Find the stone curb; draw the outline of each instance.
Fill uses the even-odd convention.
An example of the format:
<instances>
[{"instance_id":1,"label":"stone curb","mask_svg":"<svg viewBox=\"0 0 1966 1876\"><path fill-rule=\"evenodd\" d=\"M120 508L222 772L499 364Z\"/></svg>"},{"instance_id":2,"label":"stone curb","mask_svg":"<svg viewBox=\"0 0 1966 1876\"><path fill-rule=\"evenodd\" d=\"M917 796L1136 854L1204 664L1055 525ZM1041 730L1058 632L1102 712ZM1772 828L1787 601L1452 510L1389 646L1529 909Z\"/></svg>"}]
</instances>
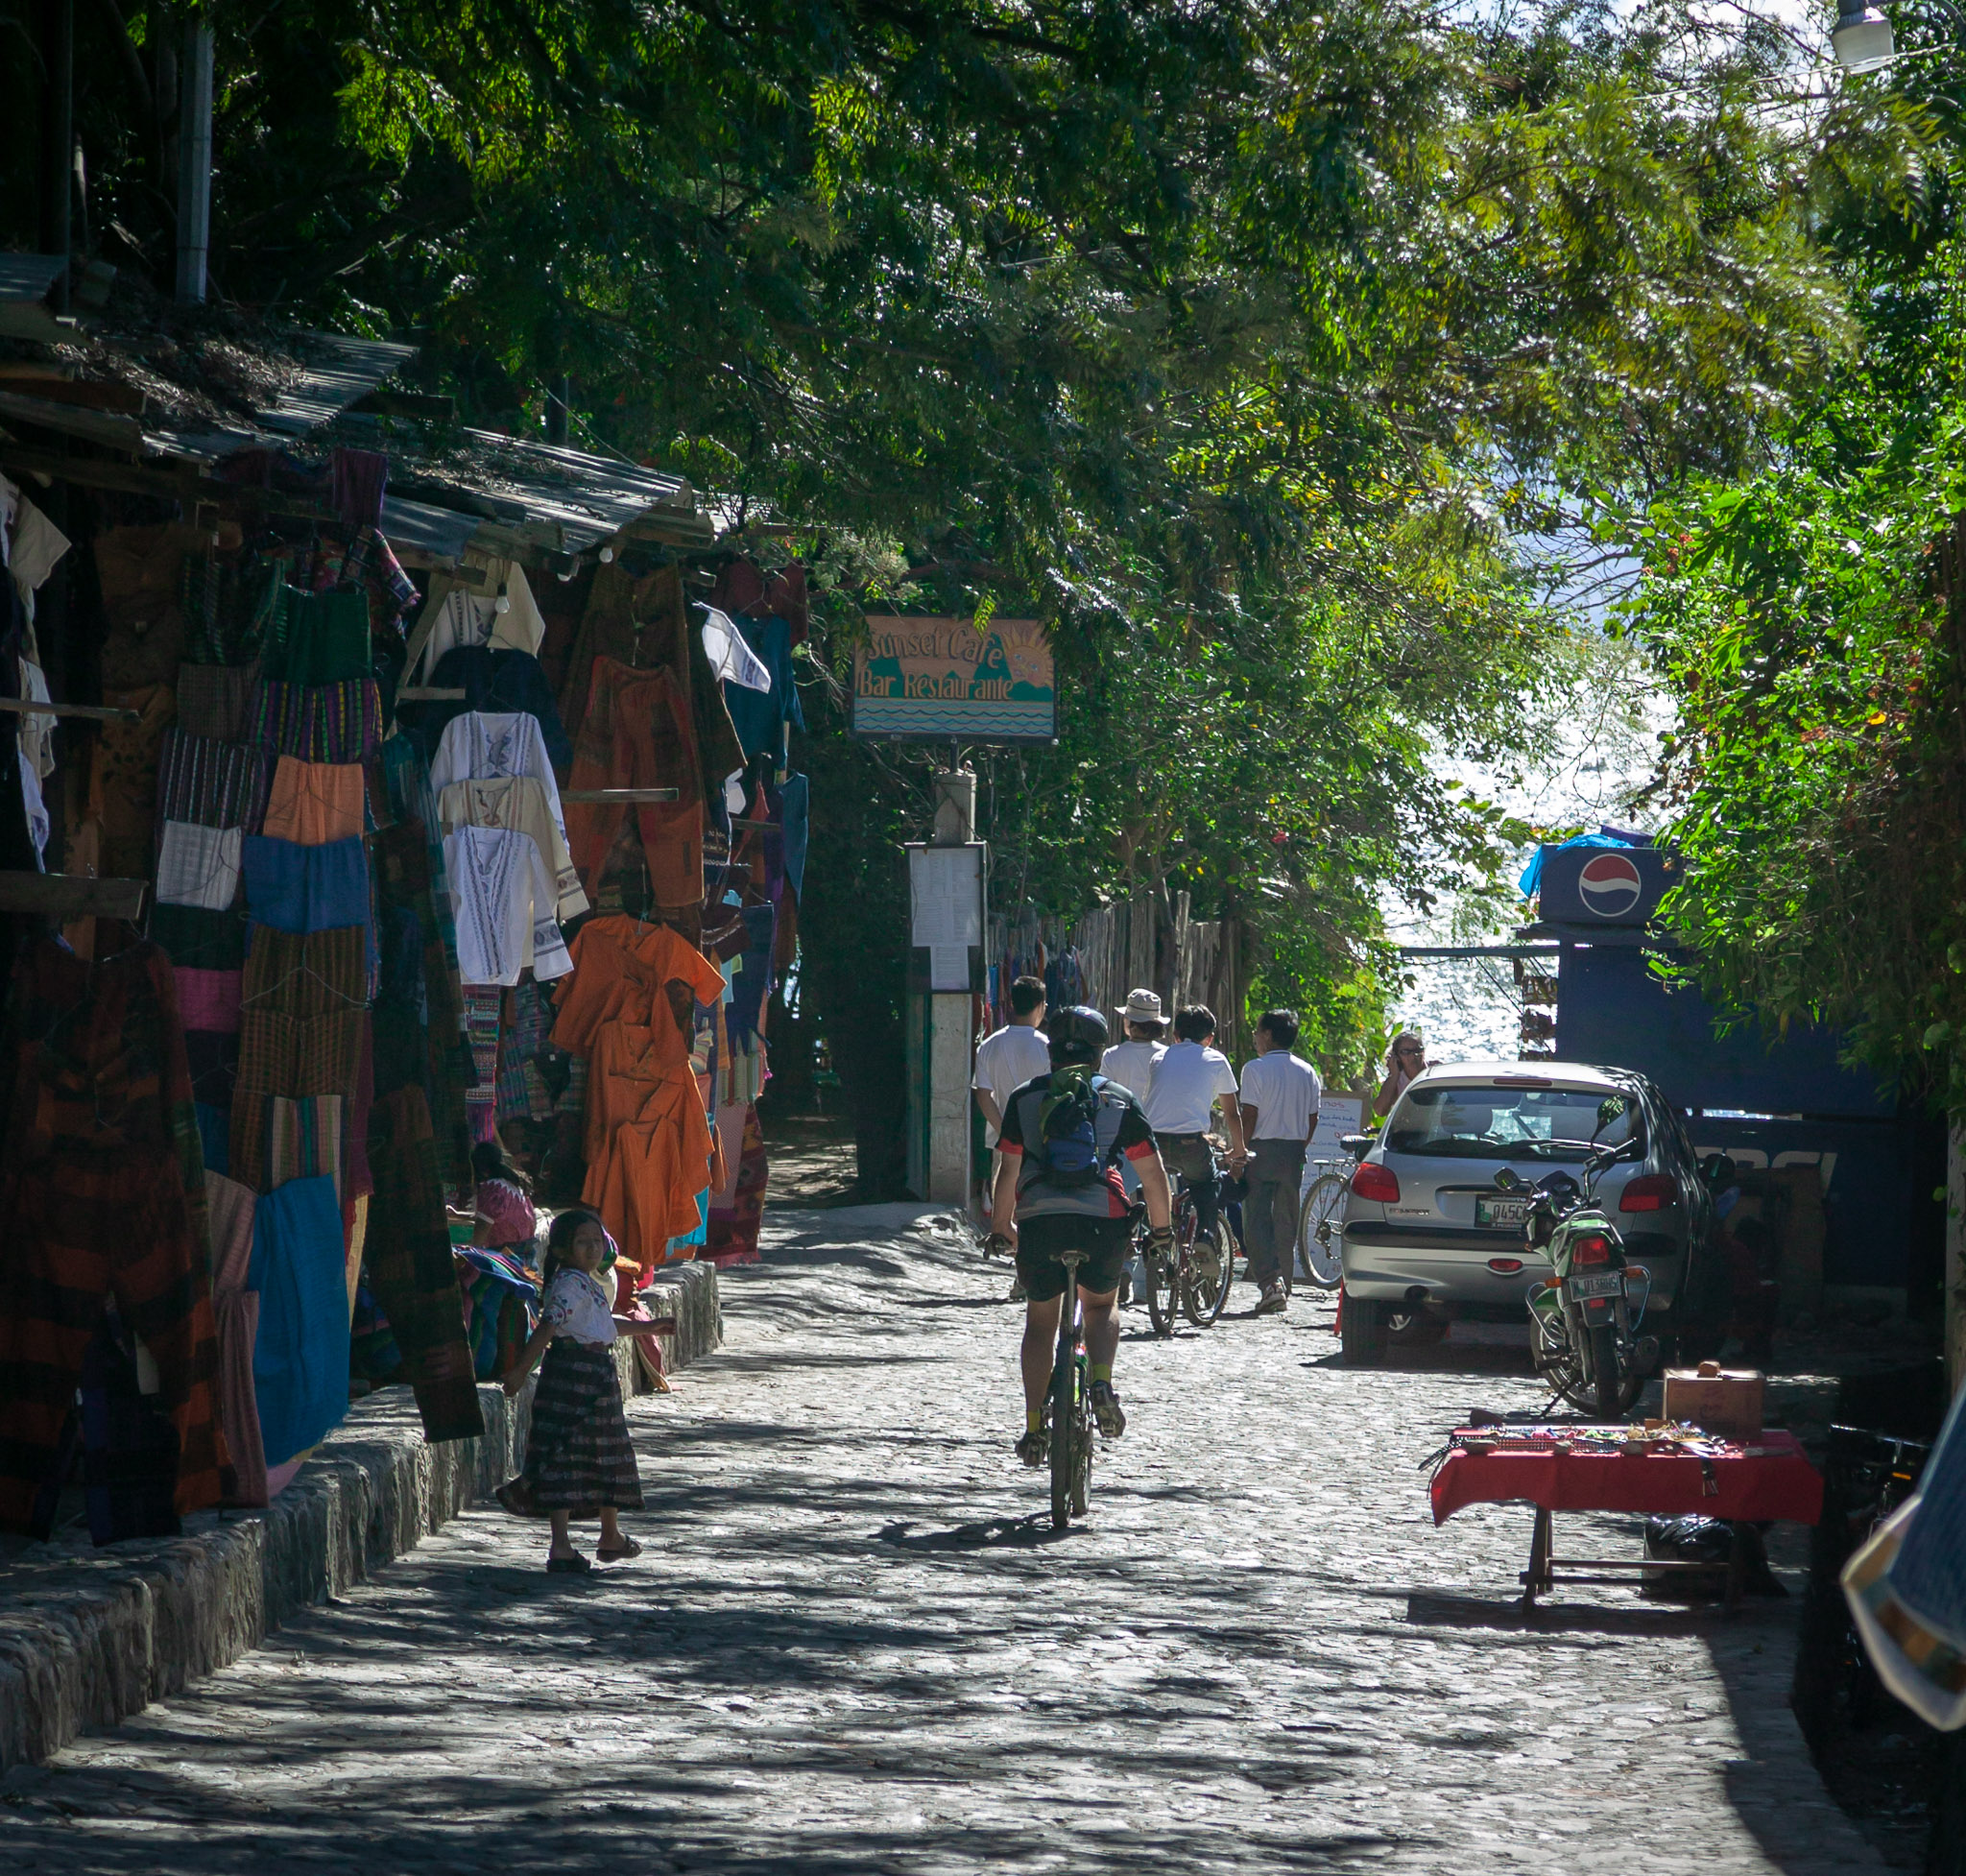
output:
<instances>
[{"instance_id":1,"label":"stone curb","mask_svg":"<svg viewBox=\"0 0 1966 1876\"><path fill-rule=\"evenodd\" d=\"M185 1520L181 1537L95 1550L85 1540L28 1548L0 1564L0 1770L44 1760L90 1726L109 1726L240 1658L303 1607L334 1599L515 1474L522 1460L532 1386L512 1400L495 1384L479 1384L486 1435L435 1446L425 1443L409 1391L396 1387L358 1403L275 1503L265 1510L201 1513ZM675 1314L678 1332L660 1338L672 1373L719 1346L721 1328L715 1267L696 1263L659 1272L646 1297L653 1314ZM642 1391L631 1348L620 1348L625 1393Z\"/></svg>"}]
</instances>

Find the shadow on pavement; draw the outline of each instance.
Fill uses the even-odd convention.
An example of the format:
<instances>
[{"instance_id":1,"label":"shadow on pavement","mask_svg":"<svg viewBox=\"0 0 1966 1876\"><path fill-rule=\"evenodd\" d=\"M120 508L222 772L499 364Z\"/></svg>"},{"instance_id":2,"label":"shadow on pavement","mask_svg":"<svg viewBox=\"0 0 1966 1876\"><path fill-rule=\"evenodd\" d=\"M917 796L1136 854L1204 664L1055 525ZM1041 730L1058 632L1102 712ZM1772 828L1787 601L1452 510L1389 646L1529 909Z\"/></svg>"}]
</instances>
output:
<instances>
[{"instance_id":1,"label":"shadow on pavement","mask_svg":"<svg viewBox=\"0 0 1966 1876\"><path fill-rule=\"evenodd\" d=\"M1022 1549L1053 1544L1084 1530L1084 1526L1054 1529L1048 1512L1035 1512L1017 1519L997 1518L942 1529L913 1530L905 1521L884 1526L877 1534L879 1541L912 1551L967 1551L1008 1548Z\"/></svg>"}]
</instances>

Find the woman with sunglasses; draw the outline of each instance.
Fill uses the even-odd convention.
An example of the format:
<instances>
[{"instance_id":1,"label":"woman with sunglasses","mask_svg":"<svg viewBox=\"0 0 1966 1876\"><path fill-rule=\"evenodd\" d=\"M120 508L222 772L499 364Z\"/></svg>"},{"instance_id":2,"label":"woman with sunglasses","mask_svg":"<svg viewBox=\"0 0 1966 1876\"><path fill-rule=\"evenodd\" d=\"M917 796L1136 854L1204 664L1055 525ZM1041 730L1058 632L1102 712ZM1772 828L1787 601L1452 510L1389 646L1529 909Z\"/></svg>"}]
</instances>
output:
<instances>
[{"instance_id":1,"label":"woman with sunglasses","mask_svg":"<svg viewBox=\"0 0 1966 1876\"><path fill-rule=\"evenodd\" d=\"M1403 1029L1393 1038L1386 1056L1387 1073L1373 1102L1373 1114L1381 1118L1387 1116L1407 1086L1430 1066L1426 1060L1423 1041L1418 1032Z\"/></svg>"}]
</instances>

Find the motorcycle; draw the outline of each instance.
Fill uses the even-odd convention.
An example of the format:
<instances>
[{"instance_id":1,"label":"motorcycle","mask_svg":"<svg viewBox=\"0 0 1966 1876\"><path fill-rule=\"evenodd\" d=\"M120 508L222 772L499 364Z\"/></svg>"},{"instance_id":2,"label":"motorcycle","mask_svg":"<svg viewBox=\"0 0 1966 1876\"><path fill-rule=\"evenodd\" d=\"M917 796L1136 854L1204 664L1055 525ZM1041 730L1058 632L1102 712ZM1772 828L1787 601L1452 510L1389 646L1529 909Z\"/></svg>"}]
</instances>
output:
<instances>
[{"instance_id":1,"label":"motorcycle","mask_svg":"<svg viewBox=\"0 0 1966 1876\"><path fill-rule=\"evenodd\" d=\"M1530 1192L1524 1234L1528 1248L1548 1258L1553 1281L1533 1286L1527 1295L1534 1364L1559 1395L1602 1423L1620 1421L1660 1359L1658 1338L1639 1334L1652 1282L1646 1267L1628 1263L1618 1226L1596 1200L1594 1188L1606 1169L1636 1149L1632 1144L1601 1147L1593 1142L1558 1142L1583 1146L1587 1153L1582 1186L1566 1171L1553 1170L1532 1188L1510 1166L1496 1173L1495 1186L1505 1193ZM1623 1110L1608 1100L1598 1131Z\"/></svg>"}]
</instances>

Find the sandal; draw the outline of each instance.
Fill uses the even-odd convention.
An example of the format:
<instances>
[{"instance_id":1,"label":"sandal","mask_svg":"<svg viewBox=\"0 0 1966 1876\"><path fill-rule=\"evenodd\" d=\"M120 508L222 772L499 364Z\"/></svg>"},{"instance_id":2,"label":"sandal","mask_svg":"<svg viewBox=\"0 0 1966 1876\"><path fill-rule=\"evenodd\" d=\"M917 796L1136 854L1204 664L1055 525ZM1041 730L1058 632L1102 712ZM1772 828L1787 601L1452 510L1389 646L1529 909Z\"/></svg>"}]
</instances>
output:
<instances>
[{"instance_id":1,"label":"sandal","mask_svg":"<svg viewBox=\"0 0 1966 1876\"><path fill-rule=\"evenodd\" d=\"M588 1572L591 1568L590 1560L584 1554L576 1553L565 1557L549 1557L546 1567L548 1574L581 1574Z\"/></svg>"},{"instance_id":2,"label":"sandal","mask_svg":"<svg viewBox=\"0 0 1966 1876\"><path fill-rule=\"evenodd\" d=\"M597 1548L596 1555L600 1561L610 1562L636 1557L642 1553L642 1547L634 1538L625 1536L619 1549Z\"/></svg>"}]
</instances>

